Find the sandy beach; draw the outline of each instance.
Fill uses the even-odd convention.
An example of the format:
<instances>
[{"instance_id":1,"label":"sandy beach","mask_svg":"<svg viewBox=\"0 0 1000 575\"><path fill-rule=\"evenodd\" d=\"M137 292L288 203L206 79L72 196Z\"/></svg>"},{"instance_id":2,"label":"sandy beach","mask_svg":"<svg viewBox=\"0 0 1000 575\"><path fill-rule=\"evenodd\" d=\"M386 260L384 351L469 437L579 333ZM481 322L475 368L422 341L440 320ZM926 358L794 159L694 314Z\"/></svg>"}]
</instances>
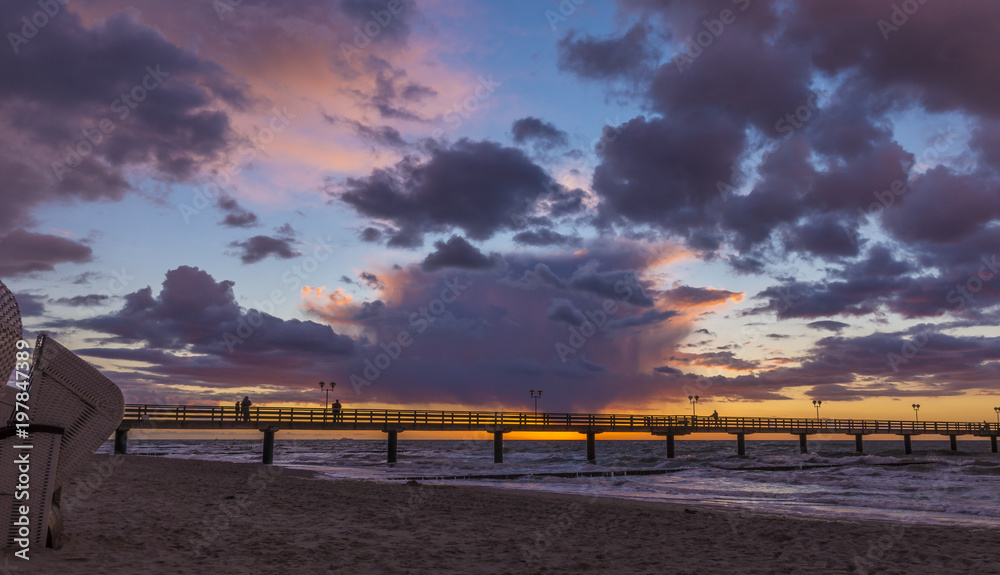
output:
<instances>
[{"instance_id":1,"label":"sandy beach","mask_svg":"<svg viewBox=\"0 0 1000 575\"><path fill-rule=\"evenodd\" d=\"M275 466L144 457L98 455L68 484L64 497L66 533L63 550L33 549L30 563L8 556L3 566L8 572L70 575L151 573L160 574L537 573L737 574L796 573L979 574L1000 573L1000 529L903 525L874 521L831 521L606 498L471 487L393 484L348 480L332 481Z\"/></svg>"}]
</instances>

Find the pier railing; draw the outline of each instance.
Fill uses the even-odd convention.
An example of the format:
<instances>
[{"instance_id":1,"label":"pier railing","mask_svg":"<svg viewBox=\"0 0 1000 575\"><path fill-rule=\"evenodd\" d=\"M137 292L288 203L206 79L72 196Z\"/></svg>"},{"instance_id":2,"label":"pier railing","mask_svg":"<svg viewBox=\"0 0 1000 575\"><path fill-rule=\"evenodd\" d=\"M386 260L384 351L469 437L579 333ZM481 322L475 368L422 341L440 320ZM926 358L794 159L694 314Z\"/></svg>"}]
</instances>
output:
<instances>
[{"instance_id":1,"label":"pier railing","mask_svg":"<svg viewBox=\"0 0 1000 575\"><path fill-rule=\"evenodd\" d=\"M598 429L605 431L642 431L668 429L678 432L770 432L870 434L960 434L997 435L1000 429L996 423L976 422L748 417L713 417L682 415L654 415L465 411L350 409L335 410L322 408L250 406L248 420L233 406L159 405L128 404L125 410L124 422L163 422L219 424L222 428L227 423L275 424L280 427L295 424L316 424L334 427L371 426L375 425L420 428L433 426L437 428L483 426L496 426L527 430Z\"/></svg>"}]
</instances>

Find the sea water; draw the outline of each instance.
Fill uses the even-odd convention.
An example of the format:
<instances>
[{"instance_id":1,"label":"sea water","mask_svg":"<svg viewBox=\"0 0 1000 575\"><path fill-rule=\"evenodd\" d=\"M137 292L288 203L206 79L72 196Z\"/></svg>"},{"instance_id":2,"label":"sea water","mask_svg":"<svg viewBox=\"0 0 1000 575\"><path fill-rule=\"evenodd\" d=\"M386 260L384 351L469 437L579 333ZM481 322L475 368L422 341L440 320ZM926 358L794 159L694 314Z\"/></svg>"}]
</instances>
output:
<instances>
[{"instance_id":1,"label":"sea water","mask_svg":"<svg viewBox=\"0 0 1000 575\"><path fill-rule=\"evenodd\" d=\"M820 517L889 519L909 523L945 523L1000 527L1000 455L991 453L988 440L960 440L958 452L950 451L948 441L914 441L912 455L904 455L901 441L865 440L865 455L855 453L853 440L809 441L809 453L800 455L798 441L747 441L747 457L736 455L736 441L676 441L676 459L667 459L664 439L597 441L597 463L586 462L586 441L505 440L503 464L493 464L493 440L484 440L404 440L399 443L397 463L388 466L385 440L278 440L275 444L274 464L315 471L323 477L475 485L718 506L736 509ZM239 462L260 462L263 448L260 440L129 440L129 454ZM109 440L97 453L111 453L114 445Z\"/></svg>"}]
</instances>

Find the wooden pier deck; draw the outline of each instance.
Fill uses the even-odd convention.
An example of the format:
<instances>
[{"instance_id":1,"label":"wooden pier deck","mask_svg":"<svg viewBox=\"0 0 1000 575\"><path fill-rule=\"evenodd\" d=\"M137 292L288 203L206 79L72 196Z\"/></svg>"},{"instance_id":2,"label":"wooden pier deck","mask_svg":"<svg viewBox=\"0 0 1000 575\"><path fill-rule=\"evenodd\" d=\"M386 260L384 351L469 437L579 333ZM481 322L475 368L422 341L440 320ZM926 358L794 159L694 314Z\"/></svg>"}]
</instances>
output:
<instances>
[{"instance_id":1,"label":"wooden pier deck","mask_svg":"<svg viewBox=\"0 0 1000 575\"><path fill-rule=\"evenodd\" d=\"M494 461L503 463L502 435L513 431L530 432L578 432L587 436L587 460L596 461L595 436L606 431L647 434L666 437L667 457L675 456L675 437L703 433L724 433L736 436L738 455L745 455L745 436L752 434L790 434L799 436L801 453L807 452L807 436L821 434L855 436L856 452L863 453L863 438L867 435L902 435L906 454L912 453L911 436L928 434L949 436L951 450L957 450L957 436L990 437L992 450L996 454L1000 425L994 423L970 422L792 418L728 417L713 418L704 416L506 412L345 409L336 414L332 409L291 407L250 407L248 421L234 407L218 406L128 404L115 437L115 453L127 453L127 434L130 429L256 429L264 434L263 462L273 462L274 433L283 430L375 430L387 433L388 463L396 462L398 434L409 430L432 431L485 431L494 435Z\"/></svg>"}]
</instances>

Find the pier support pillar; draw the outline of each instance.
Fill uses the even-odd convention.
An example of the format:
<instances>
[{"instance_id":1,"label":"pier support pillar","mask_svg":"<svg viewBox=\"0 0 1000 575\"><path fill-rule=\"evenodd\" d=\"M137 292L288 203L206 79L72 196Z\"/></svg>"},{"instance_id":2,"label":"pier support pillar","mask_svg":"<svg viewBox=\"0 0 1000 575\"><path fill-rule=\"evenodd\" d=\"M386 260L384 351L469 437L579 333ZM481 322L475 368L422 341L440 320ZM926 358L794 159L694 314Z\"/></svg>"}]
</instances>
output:
<instances>
[{"instance_id":1,"label":"pier support pillar","mask_svg":"<svg viewBox=\"0 0 1000 575\"><path fill-rule=\"evenodd\" d=\"M863 434L855 434L856 452L858 453L863 453Z\"/></svg>"},{"instance_id":2,"label":"pier support pillar","mask_svg":"<svg viewBox=\"0 0 1000 575\"><path fill-rule=\"evenodd\" d=\"M745 433L737 433L737 438L738 456L745 456L746 454Z\"/></svg>"},{"instance_id":3,"label":"pier support pillar","mask_svg":"<svg viewBox=\"0 0 1000 575\"><path fill-rule=\"evenodd\" d=\"M990 437L991 441L991 450L993 453L997 453L998 451L997 437L998 436L994 435Z\"/></svg>"},{"instance_id":4,"label":"pier support pillar","mask_svg":"<svg viewBox=\"0 0 1000 575\"><path fill-rule=\"evenodd\" d=\"M596 463L596 436L594 432L586 432L587 442L587 459L589 463Z\"/></svg>"},{"instance_id":5,"label":"pier support pillar","mask_svg":"<svg viewBox=\"0 0 1000 575\"><path fill-rule=\"evenodd\" d=\"M388 435L387 444L387 461L389 464L393 464L397 462L397 454L398 432L397 430L390 430L386 431Z\"/></svg>"},{"instance_id":6,"label":"pier support pillar","mask_svg":"<svg viewBox=\"0 0 1000 575\"><path fill-rule=\"evenodd\" d=\"M950 447L951 451L958 451L957 441L957 437L954 433L949 436L950 440Z\"/></svg>"},{"instance_id":7,"label":"pier support pillar","mask_svg":"<svg viewBox=\"0 0 1000 575\"><path fill-rule=\"evenodd\" d=\"M669 434L666 435L667 447L667 458L675 458L675 446L674 435Z\"/></svg>"},{"instance_id":8,"label":"pier support pillar","mask_svg":"<svg viewBox=\"0 0 1000 575\"><path fill-rule=\"evenodd\" d=\"M799 434L799 446L801 454L808 454L807 441L807 434Z\"/></svg>"},{"instance_id":9,"label":"pier support pillar","mask_svg":"<svg viewBox=\"0 0 1000 575\"><path fill-rule=\"evenodd\" d=\"M114 449L114 453L120 455L125 455L127 452L127 441L128 429L117 429L115 432Z\"/></svg>"},{"instance_id":10,"label":"pier support pillar","mask_svg":"<svg viewBox=\"0 0 1000 575\"><path fill-rule=\"evenodd\" d=\"M904 434L904 449L906 455L912 454L911 435L909 434Z\"/></svg>"},{"instance_id":11,"label":"pier support pillar","mask_svg":"<svg viewBox=\"0 0 1000 575\"><path fill-rule=\"evenodd\" d=\"M494 463L503 463L503 432L499 431L496 431L493 433L494 437Z\"/></svg>"},{"instance_id":12,"label":"pier support pillar","mask_svg":"<svg viewBox=\"0 0 1000 575\"><path fill-rule=\"evenodd\" d=\"M272 464L273 462L275 429L270 429L263 430L263 458L262 460L264 464Z\"/></svg>"}]
</instances>

